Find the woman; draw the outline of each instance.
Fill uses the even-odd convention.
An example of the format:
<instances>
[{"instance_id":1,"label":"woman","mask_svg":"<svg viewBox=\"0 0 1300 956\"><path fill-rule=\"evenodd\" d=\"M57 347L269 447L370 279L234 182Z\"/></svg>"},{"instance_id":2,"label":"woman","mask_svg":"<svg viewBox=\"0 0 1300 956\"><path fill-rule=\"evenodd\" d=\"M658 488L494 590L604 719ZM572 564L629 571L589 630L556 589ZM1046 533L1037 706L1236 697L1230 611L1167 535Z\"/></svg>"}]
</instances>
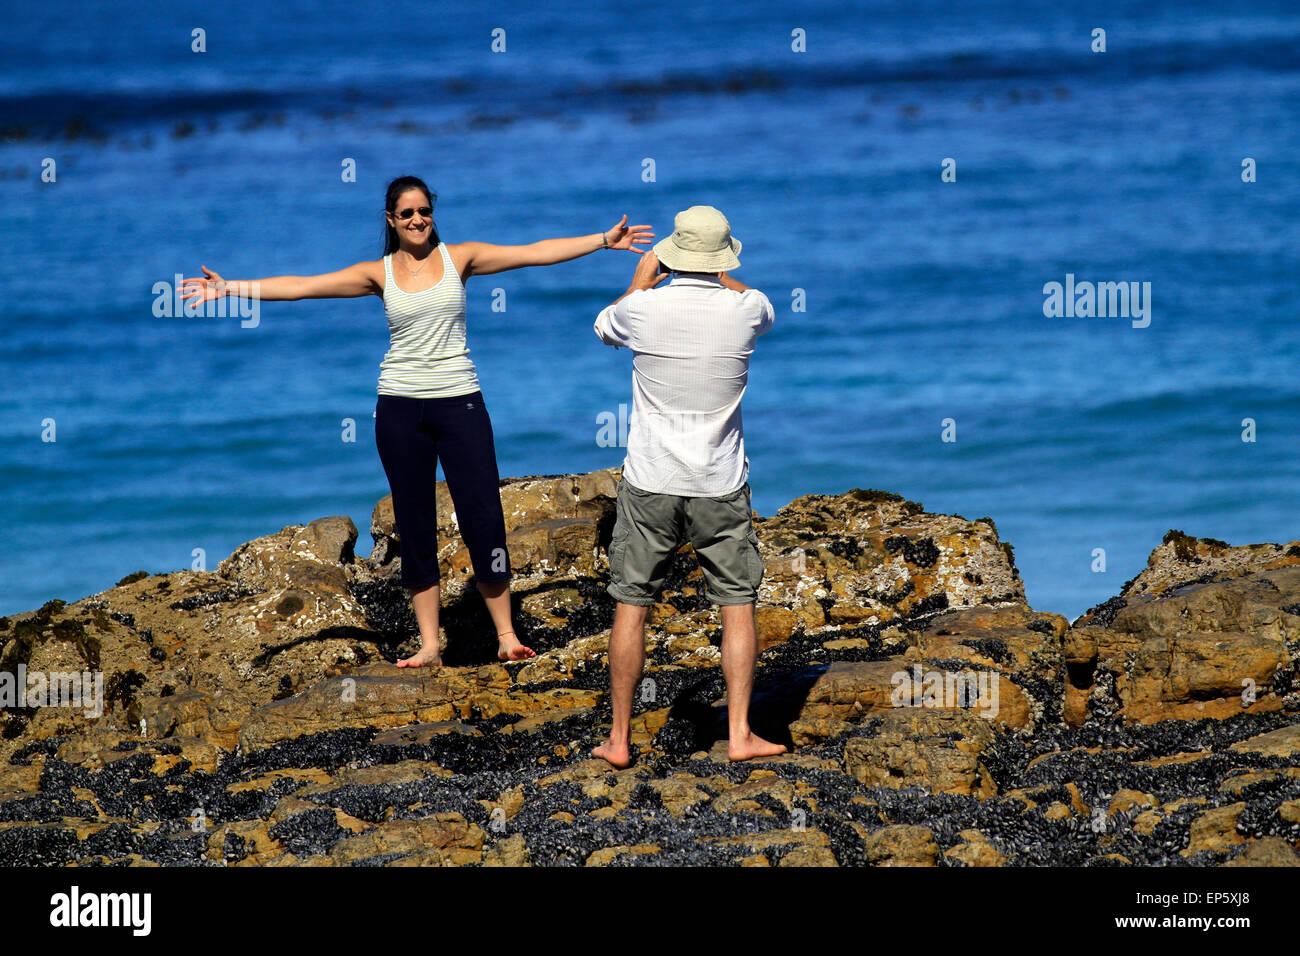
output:
<instances>
[{"instance_id":1,"label":"woman","mask_svg":"<svg viewBox=\"0 0 1300 956\"><path fill-rule=\"evenodd\" d=\"M182 298L189 304L231 295L270 301L382 295L392 342L381 366L375 420L377 448L390 485L401 550L402 582L411 598L421 636L421 651L397 663L399 667L441 666L439 634L440 578L437 556L436 465L441 460L463 539L470 553L476 581L496 628L500 660L522 660L536 653L520 643L511 628L510 568L491 423L465 341L465 283L469 277L570 260L604 248L641 252L654 236L646 225L626 226L627 216L605 233L509 246L467 241L449 246L441 241L431 216L436 197L420 179L408 175L391 181L386 191L384 256L379 260L362 262L337 272L312 276L288 276L230 282L203 266L204 277L182 280Z\"/></svg>"}]
</instances>

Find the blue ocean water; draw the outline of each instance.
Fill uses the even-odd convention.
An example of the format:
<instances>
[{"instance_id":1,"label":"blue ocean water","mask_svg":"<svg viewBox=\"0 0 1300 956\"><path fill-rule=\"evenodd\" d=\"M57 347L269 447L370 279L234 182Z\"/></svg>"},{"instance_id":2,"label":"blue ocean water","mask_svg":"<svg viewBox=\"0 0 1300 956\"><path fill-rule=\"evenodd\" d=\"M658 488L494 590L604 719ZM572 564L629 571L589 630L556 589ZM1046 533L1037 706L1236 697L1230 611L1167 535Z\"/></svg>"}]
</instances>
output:
<instances>
[{"instance_id":1,"label":"blue ocean water","mask_svg":"<svg viewBox=\"0 0 1300 956\"><path fill-rule=\"evenodd\" d=\"M349 514L365 535L371 507L388 489L372 442L375 381L388 336L377 298L262 304L256 328L232 318L154 316L154 285L208 266L230 279L324 272L379 255L382 190L393 175L417 173L440 193L435 217L444 240L513 244L609 229L623 213L667 236L675 211L700 202L721 207L744 245L738 278L769 293L778 318L755 352L744 409L754 508L766 516L801 494L871 487L899 492L934 511L992 517L1014 551L1032 606L1073 616L1117 592L1170 527L1239 544L1300 539L1300 393L1295 302L1300 211L1300 10L1293 4L1146 3L1091 6L910 3L747 4L741 17L704 6L474 4L425 8L319 0L287 4L178 2L5 5L0 15L0 489L0 614L100 591L131 571L188 568L201 548L209 568L243 541L327 514ZM596 312L625 289L636 257L604 252L567 263L470 279L469 342L492 418L503 476L587 471L620 464L623 450L598 444L598 417L630 402L631 355L602 346L590 328ZM1045 317L1043 285L1080 280L1151 283L1149 327L1121 317ZM1106 53L1091 51L1093 29L1106 30ZM1243 159L1255 160L1258 181L1242 182ZM941 181L944 159L956 160L956 182ZM191 51L194 29L205 30L206 52ZM804 30L806 52L791 50L793 30Z\"/></svg>"}]
</instances>

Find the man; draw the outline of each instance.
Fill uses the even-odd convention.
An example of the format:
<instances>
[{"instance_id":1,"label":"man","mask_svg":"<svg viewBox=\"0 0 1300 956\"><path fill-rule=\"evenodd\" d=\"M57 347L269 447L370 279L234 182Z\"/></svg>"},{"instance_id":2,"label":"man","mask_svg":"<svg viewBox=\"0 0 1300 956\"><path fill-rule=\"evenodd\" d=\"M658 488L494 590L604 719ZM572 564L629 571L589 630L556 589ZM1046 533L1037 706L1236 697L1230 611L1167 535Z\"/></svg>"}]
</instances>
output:
<instances>
[{"instance_id":1,"label":"man","mask_svg":"<svg viewBox=\"0 0 1300 956\"><path fill-rule=\"evenodd\" d=\"M607 590L618 601L609 650L613 722L609 739L591 752L619 768L629 766L629 726L633 697L643 669L645 620L678 546L690 540L704 575L709 601L721 607L723 623L722 661L727 687L730 760L782 754L786 748L751 733L748 713L757 649L753 608L763 571L751 515L748 461L744 452L741 407L754 341L773 326L775 310L766 296L727 275L739 265L740 241L731 237L728 220L714 207L696 205L676 215L673 234L642 255L629 289L596 317L595 331L605 344L633 349L634 397L626 455L617 498L617 518L609 551L611 582ZM670 284L658 287L668 271L674 277Z\"/></svg>"}]
</instances>

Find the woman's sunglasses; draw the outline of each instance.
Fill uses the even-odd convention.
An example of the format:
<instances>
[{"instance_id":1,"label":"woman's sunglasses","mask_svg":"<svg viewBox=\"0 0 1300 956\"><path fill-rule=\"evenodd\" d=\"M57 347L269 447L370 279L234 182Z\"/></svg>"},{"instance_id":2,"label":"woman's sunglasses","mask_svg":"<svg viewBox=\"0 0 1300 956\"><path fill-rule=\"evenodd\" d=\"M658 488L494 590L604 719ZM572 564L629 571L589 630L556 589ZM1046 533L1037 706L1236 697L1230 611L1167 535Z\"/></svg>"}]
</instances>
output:
<instances>
[{"instance_id":1,"label":"woman's sunglasses","mask_svg":"<svg viewBox=\"0 0 1300 956\"><path fill-rule=\"evenodd\" d=\"M402 221L409 220L417 211L422 218L429 218L432 213L432 207L428 206L422 206L417 209L408 208L404 210L394 213L395 217Z\"/></svg>"}]
</instances>

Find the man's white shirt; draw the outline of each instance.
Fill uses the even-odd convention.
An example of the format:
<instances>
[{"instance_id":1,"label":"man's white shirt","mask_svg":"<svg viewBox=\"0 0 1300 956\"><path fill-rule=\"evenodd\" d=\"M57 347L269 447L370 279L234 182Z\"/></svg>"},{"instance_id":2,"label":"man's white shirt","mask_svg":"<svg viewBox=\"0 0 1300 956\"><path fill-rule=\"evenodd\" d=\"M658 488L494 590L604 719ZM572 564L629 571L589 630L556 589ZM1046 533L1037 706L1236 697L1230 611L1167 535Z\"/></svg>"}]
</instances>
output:
<instances>
[{"instance_id":1,"label":"man's white shirt","mask_svg":"<svg viewBox=\"0 0 1300 956\"><path fill-rule=\"evenodd\" d=\"M674 495L714 497L733 493L747 482L749 465L744 449L741 401L747 385L749 361L757 338L772 328L775 310L766 296L755 288L740 292L725 288L719 279L706 275L677 273L670 282L648 290L638 290L600 311L593 328L604 344L633 350L633 403L622 476L633 485L647 491Z\"/></svg>"}]
</instances>

